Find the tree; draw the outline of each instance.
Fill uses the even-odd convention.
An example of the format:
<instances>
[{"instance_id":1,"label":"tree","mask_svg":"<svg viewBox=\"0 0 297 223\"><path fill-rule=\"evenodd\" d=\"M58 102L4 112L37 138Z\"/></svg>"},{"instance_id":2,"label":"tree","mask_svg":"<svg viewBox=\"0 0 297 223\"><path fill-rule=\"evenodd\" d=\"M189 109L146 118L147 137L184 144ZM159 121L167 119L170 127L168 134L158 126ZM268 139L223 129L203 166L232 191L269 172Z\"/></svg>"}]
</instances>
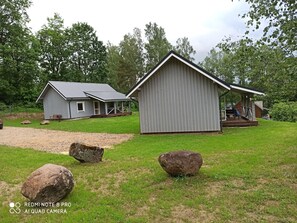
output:
<instances>
[{"instance_id":1,"label":"tree","mask_svg":"<svg viewBox=\"0 0 297 223\"><path fill-rule=\"evenodd\" d=\"M235 77L233 72L232 55L228 54L220 49L214 48L212 49L211 49L207 57L200 63L198 64L201 66L205 69L221 79L229 83L233 83L235 81Z\"/></svg>"},{"instance_id":2,"label":"tree","mask_svg":"<svg viewBox=\"0 0 297 223\"><path fill-rule=\"evenodd\" d=\"M176 46L174 46L174 50L182 56L187 59L191 61L194 61L195 59L193 56L197 53L191 45L188 38L186 37L182 37L184 38L179 38L176 42Z\"/></svg>"},{"instance_id":3,"label":"tree","mask_svg":"<svg viewBox=\"0 0 297 223\"><path fill-rule=\"evenodd\" d=\"M67 58L69 54L67 47L67 43L65 35L65 31L64 22L60 15L55 13L53 18L48 18L47 20L48 24L43 26L41 30L37 32L37 37L40 43L41 52L39 60L43 75L41 81L41 85L43 85L50 80L55 81L53 80L67 81L66 71L67 65Z\"/></svg>"},{"instance_id":4,"label":"tree","mask_svg":"<svg viewBox=\"0 0 297 223\"><path fill-rule=\"evenodd\" d=\"M263 36L262 40L266 43L273 43L273 46L277 46L282 48L287 54L291 54L296 53L297 48L297 2L294 0L272 0L268 1L264 0L243 0L250 5L250 10L241 17L250 19L247 21L248 28L253 26L257 29L259 29L261 24L265 21L265 26L263 30Z\"/></svg>"},{"instance_id":5,"label":"tree","mask_svg":"<svg viewBox=\"0 0 297 223\"><path fill-rule=\"evenodd\" d=\"M67 74L68 80L74 81L85 82L98 82L103 83L107 81L106 60L106 48L101 40L99 41L95 31L91 26L86 23L76 23L66 30L65 34L67 42L66 46L69 54L67 58Z\"/></svg>"},{"instance_id":6,"label":"tree","mask_svg":"<svg viewBox=\"0 0 297 223\"><path fill-rule=\"evenodd\" d=\"M38 57L39 49L38 43L27 26L29 19L26 11L31 3L27 0L2 0L0 7L0 67L1 65L0 74L0 101L3 101L9 104L21 102L24 104L32 101L36 98L37 91L35 86L38 79L38 66L36 62Z\"/></svg>"},{"instance_id":7,"label":"tree","mask_svg":"<svg viewBox=\"0 0 297 223\"><path fill-rule=\"evenodd\" d=\"M290 75L297 71L295 66L291 66L292 62L288 63L288 59L286 53L282 49L256 43L250 40L243 39L235 42L231 41L231 39L227 39L217 45L217 48L211 50L211 54L200 64L212 73L228 82L234 82L246 86L254 87L264 91L266 94L266 106L269 107L275 102L279 101L296 100L297 98L297 90L296 88L297 84L296 75Z\"/></svg>"},{"instance_id":8,"label":"tree","mask_svg":"<svg viewBox=\"0 0 297 223\"><path fill-rule=\"evenodd\" d=\"M144 47L146 51L145 57L146 61L146 71L148 71L154 66L173 48L171 44L169 42L166 37L166 34L164 28L160 27L155 23L150 23L145 25L145 36L147 40L147 42Z\"/></svg>"},{"instance_id":9,"label":"tree","mask_svg":"<svg viewBox=\"0 0 297 223\"><path fill-rule=\"evenodd\" d=\"M109 78L114 83L112 84L116 89L121 91L126 92L136 83L137 79L141 77L144 73L144 66L143 45L140 28L135 28L132 34L126 34L123 39L120 43L118 47L113 45L109 44L108 49L108 62Z\"/></svg>"},{"instance_id":10,"label":"tree","mask_svg":"<svg viewBox=\"0 0 297 223\"><path fill-rule=\"evenodd\" d=\"M143 41L140 29L136 28L134 29L132 34L129 33L125 35L123 39L118 46L113 45L109 43L107 48L108 54L108 60L107 64L108 74L108 82L118 90L125 92L129 90L137 81L141 77L161 60L173 47L168 41L166 37L165 30L157 25L156 23L150 23L146 25L145 32L145 38ZM177 40L177 46L173 48L184 57L192 61L195 59L192 56L195 52L188 39L185 37Z\"/></svg>"},{"instance_id":11,"label":"tree","mask_svg":"<svg viewBox=\"0 0 297 223\"><path fill-rule=\"evenodd\" d=\"M121 90L119 86L119 78L118 78L120 70L119 71L120 63L121 59L120 50L119 46L112 45L110 42L107 45L107 70L108 74L107 78L107 82L117 90Z\"/></svg>"}]
</instances>

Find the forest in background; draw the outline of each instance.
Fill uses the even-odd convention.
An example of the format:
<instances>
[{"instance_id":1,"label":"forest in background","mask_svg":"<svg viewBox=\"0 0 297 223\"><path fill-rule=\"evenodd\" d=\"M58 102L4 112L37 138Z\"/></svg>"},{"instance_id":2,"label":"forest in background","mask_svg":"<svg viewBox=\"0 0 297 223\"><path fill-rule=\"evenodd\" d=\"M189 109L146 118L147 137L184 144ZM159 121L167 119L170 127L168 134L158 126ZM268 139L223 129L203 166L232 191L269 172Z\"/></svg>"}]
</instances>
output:
<instances>
[{"instance_id":1,"label":"forest in background","mask_svg":"<svg viewBox=\"0 0 297 223\"><path fill-rule=\"evenodd\" d=\"M12 105L33 106L37 97L42 89L49 80L108 83L118 91L126 93L136 82L140 78L163 58L170 50L174 50L186 58L194 62L195 49L191 45L187 37L178 38L174 45L167 40L165 30L157 24L151 22L145 25L144 32L139 28L135 28L131 33L127 33L119 44L103 43L89 24L80 22L73 24L69 27L65 27L62 15L54 14L38 32L34 33L28 26L29 18L26 11L32 3L28 0L1 0L0 11L0 106ZM287 0L277 1L245 0L250 6L249 12L241 16L247 20L247 29L241 40L224 39L210 51L208 55L199 65L223 80L262 90L266 93L264 100L266 107L271 107L275 102L297 101L297 64L296 57L297 9L295 1ZM255 40L250 37L253 30L259 29L264 20L266 25L261 39Z\"/></svg>"}]
</instances>

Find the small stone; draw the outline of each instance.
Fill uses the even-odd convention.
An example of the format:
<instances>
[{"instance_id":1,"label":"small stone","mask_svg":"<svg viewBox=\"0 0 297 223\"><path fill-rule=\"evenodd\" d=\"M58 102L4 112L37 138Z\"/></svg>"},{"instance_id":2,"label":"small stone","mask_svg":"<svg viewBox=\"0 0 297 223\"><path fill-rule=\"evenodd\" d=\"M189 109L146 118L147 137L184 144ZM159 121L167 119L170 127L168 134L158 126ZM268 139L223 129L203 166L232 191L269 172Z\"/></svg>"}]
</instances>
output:
<instances>
[{"instance_id":1,"label":"small stone","mask_svg":"<svg viewBox=\"0 0 297 223\"><path fill-rule=\"evenodd\" d=\"M24 125L31 124L31 121L29 120L25 120L20 123Z\"/></svg>"},{"instance_id":2,"label":"small stone","mask_svg":"<svg viewBox=\"0 0 297 223\"><path fill-rule=\"evenodd\" d=\"M96 146L90 146L79 143L72 143L70 147L69 154L69 155L73 157L79 161L83 163L85 162L96 163L102 161L102 158L104 153L104 149Z\"/></svg>"},{"instance_id":3,"label":"small stone","mask_svg":"<svg viewBox=\"0 0 297 223\"><path fill-rule=\"evenodd\" d=\"M40 122L40 125L46 125L50 124L50 121L48 120L42 120L44 121Z\"/></svg>"},{"instance_id":4,"label":"small stone","mask_svg":"<svg viewBox=\"0 0 297 223\"><path fill-rule=\"evenodd\" d=\"M173 151L175 152L171 152L160 155L158 160L162 168L170 175L174 177L179 176L192 176L196 174L199 170L203 163L202 156L198 153L193 152L189 151Z\"/></svg>"},{"instance_id":5,"label":"small stone","mask_svg":"<svg viewBox=\"0 0 297 223\"><path fill-rule=\"evenodd\" d=\"M51 202L55 203L59 201L68 195L72 190L74 186L74 182L72 173L65 167L53 164L46 164L33 172L31 174L22 186L21 191L22 195L29 199L30 201L43 203L46 202Z\"/></svg>"}]
</instances>

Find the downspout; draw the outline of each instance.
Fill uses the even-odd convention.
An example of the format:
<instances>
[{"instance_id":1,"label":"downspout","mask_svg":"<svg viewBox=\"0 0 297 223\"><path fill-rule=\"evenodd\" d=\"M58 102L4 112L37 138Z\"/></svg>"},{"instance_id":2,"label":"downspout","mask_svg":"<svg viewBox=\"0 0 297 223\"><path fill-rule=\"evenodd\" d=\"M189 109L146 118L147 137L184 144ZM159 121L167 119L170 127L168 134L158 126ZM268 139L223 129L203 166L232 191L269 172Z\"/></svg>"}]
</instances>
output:
<instances>
[{"instance_id":1,"label":"downspout","mask_svg":"<svg viewBox=\"0 0 297 223\"><path fill-rule=\"evenodd\" d=\"M219 107L220 121L220 132L222 133L223 132L222 129L222 123L221 108L221 98L227 94L227 92L228 94L230 90L227 90L227 91L220 95L219 98Z\"/></svg>"},{"instance_id":2,"label":"downspout","mask_svg":"<svg viewBox=\"0 0 297 223\"><path fill-rule=\"evenodd\" d=\"M72 98L71 98L68 103L69 114L70 120L72 118L71 109L71 105L70 104L72 100Z\"/></svg>"}]
</instances>

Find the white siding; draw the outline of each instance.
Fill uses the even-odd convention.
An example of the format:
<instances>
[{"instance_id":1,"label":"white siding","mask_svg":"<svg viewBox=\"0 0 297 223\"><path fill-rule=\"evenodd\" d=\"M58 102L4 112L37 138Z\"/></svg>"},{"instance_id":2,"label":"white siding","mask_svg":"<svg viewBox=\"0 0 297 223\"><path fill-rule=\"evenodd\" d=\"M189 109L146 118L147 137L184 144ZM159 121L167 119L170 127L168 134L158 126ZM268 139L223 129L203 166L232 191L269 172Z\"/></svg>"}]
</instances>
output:
<instances>
[{"instance_id":1,"label":"white siding","mask_svg":"<svg viewBox=\"0 0 297 223\"><path fill-rule=\"evenodd\" d=\"M218 87L216 83L172 57L167 63L162 66L151 78L147 80L145 84L141 86L141 90L138 94L140 113L141 133L155 133L178 132L192 132L215 131L220 131L219 108L219 104Z\"/></svg>"}]
</instances>

